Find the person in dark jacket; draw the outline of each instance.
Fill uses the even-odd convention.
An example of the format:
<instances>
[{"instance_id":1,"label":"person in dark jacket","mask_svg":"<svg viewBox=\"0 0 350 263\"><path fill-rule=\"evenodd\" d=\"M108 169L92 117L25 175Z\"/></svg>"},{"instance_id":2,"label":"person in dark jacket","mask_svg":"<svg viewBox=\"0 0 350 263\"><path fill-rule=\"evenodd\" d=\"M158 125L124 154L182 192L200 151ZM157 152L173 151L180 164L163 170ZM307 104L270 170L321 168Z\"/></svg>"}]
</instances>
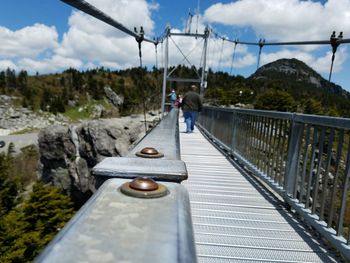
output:
<instances>
[{"instance_id":1,"label":"person in dark jacket","mask_svg":"<svg viewBox=\"0 0 350 263\"><path fill-rule=\"evenodd\" d=\"M200 113L202 109L202 102L201 98L197 92L197 87L194 85L191 86L191 91L188 91L184 96L182 102L182 109L183 111L186 124L186 133L190 133L193 132L195 124L196 119L199 111Z\"/></svg>"}]
</instances>

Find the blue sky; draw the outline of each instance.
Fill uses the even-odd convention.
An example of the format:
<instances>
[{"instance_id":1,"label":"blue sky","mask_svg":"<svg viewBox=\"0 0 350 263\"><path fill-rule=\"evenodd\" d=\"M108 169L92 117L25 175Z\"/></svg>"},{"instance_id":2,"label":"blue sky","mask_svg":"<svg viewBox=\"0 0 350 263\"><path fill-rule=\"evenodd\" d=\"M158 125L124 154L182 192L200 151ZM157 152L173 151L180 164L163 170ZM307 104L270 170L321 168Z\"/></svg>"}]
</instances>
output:
<instances>
[{"instance_id":1,"label":"blue sky","mask_svg":"<svg viewBox=\"0 0 350 263\"><path fill-rule=\"evenodd\" d=\"M103 66L113 69L117 69L138 66L137 46L134 39L90 17L75 10L59 0L48 1L38 0L14 0L2 2L0 19L0 71L9 67L19 70L24 69L32 73L50 73L59 72L69 67L84 69ZM251 41L256 42L261 38L271 41L327 40L334 29L338 33L343 30L345 38L350 38L350 0L307 1L295 0L251 0L229 1L200 0L198 29L201 33L206 25L221 35L231 39L238 38L242 41ZM198 0L182 1L156 0L87 0L92 4L129 28L143 26L149 37L158 36L169 22L173 31L184 31L189 9L195 14ZM262 50L261 65L268 63L280 58L298 58L319 72L324 78L328 79L331 57L331 46L285 47L266 47ZM211 35L208 50L208 66L214 70L222 70L230 72L234 45ZM170 42L170 64L186 63L172 41L182 47L182 51L186 54L190 53L189 59L192 64L198 67L202 53L202 40L174 37ZM238 45L231 73L248 76L256 71L258 51L257 47ZM340 45L336 57L332 81L350 91L350 76L349 72L350 62L349 51L350 45ZM150 66L155 64L154 45L145 43L143 47L144 64ZM161 66L162 56L162 46L159 44L158 60ZM196 31L197 20L194 16L191 31Z\"/></svg>"}]
</instances>

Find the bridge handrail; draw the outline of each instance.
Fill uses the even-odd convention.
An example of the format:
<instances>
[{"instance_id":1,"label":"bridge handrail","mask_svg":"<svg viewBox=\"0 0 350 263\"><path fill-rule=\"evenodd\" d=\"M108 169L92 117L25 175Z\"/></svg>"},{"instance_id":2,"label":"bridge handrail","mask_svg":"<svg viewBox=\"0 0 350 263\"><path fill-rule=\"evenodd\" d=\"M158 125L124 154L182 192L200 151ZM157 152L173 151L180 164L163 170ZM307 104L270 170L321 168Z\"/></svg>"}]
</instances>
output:
<instances>
[{"instance_id":1,"label":"bridge handrail","mask_svg":"<svg viewBox=\"0 0 350 263\"><path fill-rule=\"evenodd\" d=\"M198 121L201 129L225 151L245 167L249 168L250 172L259 177L284 199L305 221L327 239L346 257L350 260L349 232L350 218L348 214L350 203L348 199L349 192L350 166L350 119L270 111L230 108L207 107L203 109Z\"/></svg>"},{"instance_id":2,"label":"bridge handrail","mask_svg":"<svg viewBox=\"0 0 350 263\"><path fill-rule=\"evenodd\" d=\"M35 260L35 262L149 262L161 263L166 262L174 263L197 262L188 193L185 187L178 183L187 176L187 170L180 158L179 152L178 111L173 109L160 123L156 128L152 129L126 157L115 157L107 158L109 162L102 161L93 169L96 177L102 176L104 182L98 190L66 225ZM142 146L152 146L161 150L165 157L155 159L138 157L135 153L140 151ZM157 187L146 179L142 179L139 191L136 183L132 185L129 181L136 177L146 177L155 179ZM142 188L147 184L152 188L148 191ZM163 145L163 141L168 141Z\"/></svg>"}]
</instances>

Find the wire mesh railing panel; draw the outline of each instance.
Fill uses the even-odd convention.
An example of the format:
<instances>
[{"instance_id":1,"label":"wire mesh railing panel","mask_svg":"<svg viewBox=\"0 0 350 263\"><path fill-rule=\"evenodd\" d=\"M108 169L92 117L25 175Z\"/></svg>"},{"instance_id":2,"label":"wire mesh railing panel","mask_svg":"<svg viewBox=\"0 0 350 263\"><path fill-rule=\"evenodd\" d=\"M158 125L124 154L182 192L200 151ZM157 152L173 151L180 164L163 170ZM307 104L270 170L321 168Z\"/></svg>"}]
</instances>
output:
<instances>
[{"instance_id":1,"label":"wire mesh railing panel","mask_svg":"<svg viewBox=\"0 0 350 263\"><path fill-rule=\"evenodd\" d=\"M349 237L350 211L350 203L348 199L349 193L348 185L349 173L349 130L323 126L307 125L304 130L298 162L297 181L295 191L296 197L304 207L310 209L312 214L318 215L318 219L326 222L328 228L334 228L339 236L343 236L348 239Z\"/></svg>"},{"instance_id":2,"label":"wire mesh railing panel","mask_svg":"<svg viewBox=\"0 0 350 263\"><path fill-rule=\"evenodd\" d=\"M288 145L289 120L277 119L273 117L263 116L256 116L249 114L238 113L234 118L235 128L234 151L238 153L245 158L262 172L267 175L280 184L283 184L284 180L286 160Z\"/></svg>"},{"instance_id":3,"label":"wire mesh railing panel","mask_svg":"<svg viewBox=\"0 0 350 263\"><path fill-rule=\"evenodd\" d=\"M256 174L267 178L272 181L276 191L282 193L284 198L296 203L304 209L302 213L308 213L314 221L323 222L323 227L335 236L334 241L342 237L349 244L350 209L349 190L350 168L350 119L319 116L238 109L225 109L210 107L205 107L199 121L200 125L213 137L233 154ZM350 256L350 249L347 245L348 250Z\"/></svg>"}]
</instances>

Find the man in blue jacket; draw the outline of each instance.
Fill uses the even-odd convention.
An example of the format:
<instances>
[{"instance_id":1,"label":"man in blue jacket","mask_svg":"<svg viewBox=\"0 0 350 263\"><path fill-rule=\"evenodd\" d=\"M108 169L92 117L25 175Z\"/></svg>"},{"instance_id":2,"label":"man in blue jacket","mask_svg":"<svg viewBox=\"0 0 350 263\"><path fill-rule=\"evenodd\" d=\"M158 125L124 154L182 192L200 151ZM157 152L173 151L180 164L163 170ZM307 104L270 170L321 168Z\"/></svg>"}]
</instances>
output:
<instances>
[{"instance_id":1,"label":"man in blue jacket","mask_svg":"<svg viewBox=\"0 0 350 263\"><path fill-rule=\"evenodd\" d=\"M168 93L168 97L170 97L171 104L171 108L173 108L175 104L177 97L176 93L174 89L172 89L172 91L169 95Z\"/></svg>"},{"instance_id":2,"label":"man in blue jacket","mask_svg":"<svg viewBox=\"0 0 350 263\"><path fill-rule=\"evenodd\" d=\"M198 113L199 112L201 112L202 108L202 102L201 98L197 92L197 88L195 85L191 85L191 90L186 93L182 101L182 109L183 111L186 124L186 133L190 133L193 132Z\"/></svg>"}]
</instances>

